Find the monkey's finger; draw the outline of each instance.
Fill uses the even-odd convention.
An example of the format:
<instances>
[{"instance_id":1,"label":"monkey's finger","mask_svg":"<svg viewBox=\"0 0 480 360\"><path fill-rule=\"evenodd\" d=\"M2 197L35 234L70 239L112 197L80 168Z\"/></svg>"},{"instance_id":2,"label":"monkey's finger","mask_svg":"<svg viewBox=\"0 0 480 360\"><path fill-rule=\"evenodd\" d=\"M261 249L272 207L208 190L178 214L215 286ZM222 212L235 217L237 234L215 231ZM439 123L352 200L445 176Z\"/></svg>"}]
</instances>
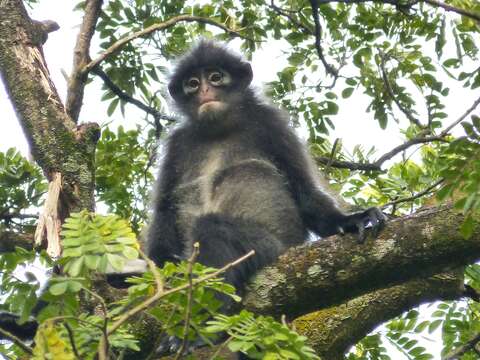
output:
<instances>
[{"instance_id":1,"label":"monkey's finger","mask_svg":"<svg viewBox=\"0 0 480 360\"><path fill-rule=\"evenodd\" d=\"M369 219L372 227L372 234L375 238L378 234L379 230L380 230L382 225L380 220L377 216L377 214L372 214Z\"/></svg>"},{"instance_id":2,"label":"monkey's finger","mask_svg":"<svg viewBox=\"0 0 480 360\"><path fill-rule=\"evenodd\" d=\"M177 352L181 345L181 340L173 336L165 336L161 341L159 346L158 346L156 351L156 355L165 355Z\"/></svg>"}]
</instances>

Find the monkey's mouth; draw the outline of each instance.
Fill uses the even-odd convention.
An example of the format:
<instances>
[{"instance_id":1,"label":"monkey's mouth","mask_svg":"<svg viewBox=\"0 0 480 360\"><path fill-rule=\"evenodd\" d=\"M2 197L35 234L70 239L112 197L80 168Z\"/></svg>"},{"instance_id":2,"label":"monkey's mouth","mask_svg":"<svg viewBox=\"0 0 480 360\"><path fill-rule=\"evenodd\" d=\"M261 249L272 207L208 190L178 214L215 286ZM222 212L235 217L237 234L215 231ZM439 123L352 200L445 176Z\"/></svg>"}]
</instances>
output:
<instances>
[{"instance_id":1,"label":"monkey's mouth","mask_svg":"<svg viewBox=\"0 0 480 360\"><path fill-rule=\"evenodd\" d=\"M210 99L203 101L200 105L197 112L200 114L213 111L213 112L217 112L225 109L225 103L221 101L214 99Z\"/></svg>"},{"instance_id":2,"label":"monkey's mouth","mask_svg":"<svg viewBox=\"0 0 480 360\"><path fill-rule=\"evenodd\" d=\"M200 102L200 106L204 105L211 102L218 102L218 100L213 98L208 98L206 99L202 99Z\"/></svg>"}]
</instances>

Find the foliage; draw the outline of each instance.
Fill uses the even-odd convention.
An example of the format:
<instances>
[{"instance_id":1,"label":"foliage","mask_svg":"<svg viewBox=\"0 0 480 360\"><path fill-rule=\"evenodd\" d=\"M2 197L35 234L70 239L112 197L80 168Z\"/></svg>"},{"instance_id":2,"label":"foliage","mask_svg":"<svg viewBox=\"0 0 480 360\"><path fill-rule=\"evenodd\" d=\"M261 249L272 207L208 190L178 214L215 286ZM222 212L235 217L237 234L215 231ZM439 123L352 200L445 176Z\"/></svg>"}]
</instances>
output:
<instances>
[{"instance_id":1,"label":"foliage","mask_svg":"<svg viewBox=\"0 0 480 360\"><path fill-rule=\"evenodd\" d=\"M154 156L156 148L152 132L149 132L147 139L142 141L140 128L133 130L125 130L121 125L115 133L106 127L102 132L102 136L97 145L96 154L97 169L96 174L96 193L99 201L108 206L108 211L130 220L131 225L137 234L146 219L146 206L149 202L148 197L153 178L151 168L154 162Z\"/></svg>"},{"instance_id":2,"label":"foliage","mask_svg":"<svg viewBox=\"0 0 480 360\"><path fill-rule=\"evenodd\" d=\"M228 344L229 349L233 352L240 351L246 354L251 358L256 359L320 359L311 348L306 345L306 338L289 329L286 325L274 321L271 317L255 316L247 311L243 310L236 316L217 315L214 320L209 321L206 330L213 333L225 332L229 335Z\"/></svg>"},{"instance_id":3,"label":"foliage","mask_svg":"<svg viewBox=\"0 0 480 360\"><path fill-rule=\"evenodd\" d=\"M467 135L454 140L441 156L440 160L443 166L440 173L448 182L437 194L441 200L449 196L454 198L456 207L464 211L468 216L461 229L466 238L472 235L474 223L474 216L480 215L480 117L474 115L471 122L462 122L463 127Z\"/></svg>"},{"instance_id":4,"label":"foliage","mask_svg":"<svg viewBox=\"0 0 480 360\"><path fill-rule=\"evenodd\" d=\"M17 150L11 148L4 152L0 152L0 231L7 229L12 230L21 228L23 230L25 226L32 224L33 216L24 220L19 215L30 209L38 208L41 204L42 196L46 190L46 183L39 167L35 165L22 156ZM18 217L20 222L16 221Z\"/></svg>"},{"instance_id":5,"label":"foliage","mask_svg":"<svg viewBox=\"0 0 480 360\"><path fill-rule=\"evenodd\" d=\"M127 260L138 258L136 237L126 222L114 215L106 216L97 215L93 216L86 211L72 214L65 222L61 233L64 238L63 244L64 248L62 259L63 268L66 273L72 277L88 275L89 271L96 270L105 273L109 265L118 271L123 268Z\"/></svg>"}]
</instances>

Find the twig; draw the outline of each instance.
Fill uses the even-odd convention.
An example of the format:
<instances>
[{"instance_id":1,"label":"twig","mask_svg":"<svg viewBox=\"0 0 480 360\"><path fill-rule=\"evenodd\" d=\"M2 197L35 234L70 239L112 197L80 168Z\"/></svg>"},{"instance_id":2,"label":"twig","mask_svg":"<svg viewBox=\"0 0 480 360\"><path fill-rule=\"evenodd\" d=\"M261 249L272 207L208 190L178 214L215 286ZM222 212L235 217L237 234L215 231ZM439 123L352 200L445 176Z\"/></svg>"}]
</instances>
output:
<instances>
[{"instance_id":1,"label":"twig","mask_svg":"<svg viewBox=\"0 0 480 360\"><path fill-rule=\"evenodd\" d=\"M63 324L67 331L70 343L72 347L72 350L75 356L75 358L81 360L81 358L79 354L77 349L76 344L74 337L73 331L69 324L67 323L65 323Z\"/></svg>"},{"instance_id":2,"label":"twig","mask_svg":"<svg viewBox=\"0 0 480 360\"><path fill-rule=\"evenodd\" d=\"M464 354L468 351L474 348L475 345L480 342L480 332L464 344L455 349L443 357L442 356L442 360L457 360L461 357L460 356Z\"/></svg>"},{"instance_id":3,"label":"twig","mask_svg":"<svg viewBox=\"0 0 480 360\"><path fill-rule=\"evenodd\" d=\"M173 117L166 115L134 98L128 94L116 85L110 78L100 67L101 66L97 66L92 69L92 72L100 77L108 88L116 95L121 99L136 106L147 113L151 115L156 119L161 119L173 122L177 120ZM162 129L161 124L160 126L160 132Z\"/></svg>"},{"instance_id":4,"label":"twig","mask_svg":"<svg viewBox=\"0 0 480 360\"><path fill-rule=\"evenodd\" d=\"M325 174L328 174L329 171L337 149L339 138L336 138L333 144L331 152L329 158L328 162L326 165L325 170Z\"/></svg>"},{"instance_id":5,"label":"twig","mask_svg":"<svg viewBox=\"0 0 480 360\"><path fill-rule=\"evenodd\" d=\"M399 109L403 112L410 122L416 125L421 128L425 128L424 127L417 118L414 117L412 112L403 107L403 106L395 95L387 74L385 67L386 61L386 54L381 52L380 55L381 61L380 65L382 77L386 89L388 94L395 103Z\"/></svg>"},{"instance_id":6,"label":"twig","mask_svg":"<svg viewBox=\"0 0 480 360\"><path fill-rule=\"evenodd\" d=\"M405 4L399 4L398 0L383 0L379 1L375 0L317 0L318 5L330 3L334 2L351 4L356 3L377 2L381 2L381 3L393 5L403 13L404 13L409 10L412 6L419 2L419 0L413 0Z\"/></svg>"},{"instance_id":7,"label":"twig","mask_svg":"<svg viewBox=\"0 0 480 360\"><path fill-rule=\"evenodd\" d=\"M107 360L108 358L107 353L108 355L108 350L109 346L107 329L108 323L108 313L107 306L104 300L101 296L90 290L86 288L82 289L99 301L102 309L103 323L101 327L102 332L102 336L100 339L98 347L98 354L99 360Z\"/></svg>"},{"instance_id":8,"label":"twig","mask_svg":"<svg viewBox=\"0 0 480 360\"><path fill-rule=\"evenodd\" d=\"M331 65L327 62L324 56L323 52L323 48L321 47L322 33L322 28L319 20L318 5L318 0L309 0L312 8L312 15L314 20L315 28L315 46L318 55L325 68L326 72L334 77L335 79L338 78L338 71Z\"/></svg>"},{"instance_id":9,"label":"twig","mask_svg":"<svg viewBox=\"0 0 480 360\"><path fill-rule=\"evenodd\" d=\"M403 198L401 198L385 204L380 207L381 209L385 209L386 207L396 205L400 203L407 202L414 200L430 193L435 188L443 182L444 182L444 179L442 178L424 190L420 192L409 197Z\"/></svg>"},{"instance_id":10,"label":"twig","mask_svg":"<svg viewBox=\"0 0 480 360\"><path fill-rule=\"evenodd\" d=\"M479 22L480 22L480 14L464 9L458 8L448 4L435 0L424 0L424 2L429 4L433 6L440 7L447 11L456 13L473 19Z\"/></svg>"},{"instance_id":11,"label":"twig","mask_svg":"<svg viewBox=\"0 0 480 360\"><path fill-rule=\"evenodd\" d=\"M348 169L352 170L371 171L382 171L381 167L375 164L369 163L360 163L344 161L336 160L331 160L330 157L326 157L316 156L315 161L320 164L325 165L330 164L331 167Z\"/></svg>"},{"instance_id":12,"label":"twig","mask_svg":"<svg viewBox=\"0 0 480 360\"><path fill-rule=\"evenodd\" d=\"M117 41L113 44L94 60L91 61L83 67L82 72L83 74L87 74L109 56L118 51L131 41L137 38L146 36L156 31L164 30L173 26L180 22L197 22L211 25L219 28L231 35L253 41L253 40L246 37L222 24L211 19L198 16L183 15L179 15L163 22L151 25L145 29L131 34Z\"/></svg>"},{"instance_id":13,"label":"twig","mask_svg":"<svg viewBox=\"0 0 480 360\"><path fill-rule=\"evenodd\" d=\"M17 345L24 351L30 355L34 355L33 354L32 348L27 345L19 338L7 331L1 328L0 329L0 334L5 338L12 341Z\"/></svg>"},{"instance_id":14,"label":"twig","mask_svg":"<svg viewBox=\"0 0 480 360\"><path fill-rule=\"evenodd\" d=\"M116 321L112 324L108 332L108 336L112 333L131 317L147 308L160 299L173 293L184 290L190 286L188 283L165 291L163 288L163 283L160 274L152 260L147 258L145 254L139 250L140 255L146 260L149 267L152 272L157 285L157 291L155 295L130 310L124 314ZM196 285L203 282L211 279L226 271L244 261L255 254L253 250L240 258L210 274L193 280L192 285Z\"/></svg>"},{"instance_id":15,"label":"twig","mask_svg":"<svg viewBox=\"0 0 480 360\"><path fill-rule=\"evenodd\" d=\"M69 79L66 104L66 108L67 114L71 117L74 122L77 122L82 104L83 100L83 96L88 74L81 70L89 60L89 52L91 40L95 32L96 24L100 15L103 0L90 0L85 2L85 12L78 36L74 51L74 58L72 70L72 73Z\"/></svg>"},{"instance_id":16,"label":"twig","mask_svg":"<svg viewBox=\"0 0 480 360\"><path fill-rule=\"evenodd\" d=\"M414 145L418 144L431 142L436 141L449 142L442 136L429 136L431 137L426 137L414 138L396 147L382 156L373 163L380 167L386 161L390 159L399 153Z\"/></svg>"},{"instance_id":17,"label":"twig","mask_svg":"<svg viewBox=\"0 0 480 360\"><path fill-rule=\"evenodd\" d=\"M465 113L461 116L454 122L449 126L443 130L440 134L440 136L446 136L450 131L453 128L465 119L480 103L480 98L478 98L472 105L469 109L467 109Z\"/></svg>"},{"instance_id":18,"label":"twig","mask_svg":"<svg viewBox=\"0 0 480 360\"><path fill-rule=\"evenodd\" d=\"M310 35L314 35L314 31L296 19L290 14L285 10L277 6L274 2L274 0L272 0L270 5L268 6L272 9L277 13L285 17L293 23L297 28L301 29L305 33Z\"/></svg>"},{"instance_id":19,"label":"twig","mask_svg":"<svg viewBox=\"0 0 480 360\"><path fill-rule=\"evenodd\" d=\"M223 343L219 345L215 352L210 358L210 360L213 360L217 358L217 357L220 353L228 344L230 342L234 339L233 336L228 337Z\"/></svg>"},{"instance_id":20,"label":"twig","mask_svg":"<svg viewBox=\"0 0 480 360\"><path fill-rule=\"evenodd\" d=\"M139 253L142 258L146 261L149 268L153 275L156 285L156 292L153 296L142 303L138 305L124 314L117 320L112 324L110 328L107 332L107 336L111 334L116 330L125 322L130 318L147 308L152 304L162 297L165 293L162 279L160 274L153 261L151 260L139 249Z\"/></svg>"},{"instance_id":21,"label":"twig","mask_svg":"<svg viewBox=\"0 0 480 360\"><path fill-rule=\"evenodd\" d=\"M195 242L193 248L193 252L191 256L188 260L187 274L189 286L187 290L187 301L184 326L183 337L181 345L174 359L174 360L178 360L182 355L187 345L188 337L188 333L190 326L190 322L192 306L193 281L193 277L192 273L193 269L193 265L198 257L199 251L199 242Z\"/></svg>"}]
</instances>

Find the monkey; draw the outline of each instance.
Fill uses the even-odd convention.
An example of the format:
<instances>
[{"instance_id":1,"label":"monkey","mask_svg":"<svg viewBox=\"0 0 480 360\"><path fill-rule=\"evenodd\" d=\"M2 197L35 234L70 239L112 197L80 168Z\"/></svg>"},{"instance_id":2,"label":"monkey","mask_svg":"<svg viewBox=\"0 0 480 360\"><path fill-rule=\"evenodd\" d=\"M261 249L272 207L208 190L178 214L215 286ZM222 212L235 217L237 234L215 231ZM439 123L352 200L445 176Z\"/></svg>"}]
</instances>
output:
<instances>
[{"instance_id":1,"label":"monkey","mask_svg":"<svg viewBox=\"0 0 480 360\"><path fill-rule=\"evenodd\" d=\"M332 196L323 188L310 157L282 111L260 98L251 85L253 73L250 63L217 42L203 39L179 60L168 84L168 90L178 109L184 115L184 121L170 133L164 147L164 156L154 189L153 212L146 238L147 255L160 266L167 261L176 261L190 257L195 242L199 243L198 261L206 266L221 267L254 250L254 256L227 271L224 278L241 292L249 278L260 269L270 264L289 248L305 243L311 231L323 238L339 233L357 233L360 241L365 240L365 227L370 224L375 234L384 226L386 216L376 207L349 214L341 210Z\"/></svg>"},{"instance_id":2,"label":"monkey","mask_svg":"<svg viewBox=\"0 0 480 360\"><path fill-rule=\"evenodd\" d=\"M385 226L385 215L375 207L352 213L342 211L334 198L322 184L305 146L298 138L284 113L258 96L252 86L253 73L250 63L217 42L202 40L179 60L168 84L168 91L185 120L171 131L164 145L163 158L153 192L152 214L145 241L146 254L160 267L167 261L176 262L190 257L195 241L201 245L197 261L207 266L221 267L254 250L255 255L227 271L223 276L241 294L249 278L262 268L272 263L289 248L305 243L312 232L323 238L339 233L357 233L360 243L365 240L365 227L370 224L374 235ZM173 352L179 343L172 340L173 344L167 343L162 346Z\"/></svg>"}]
</instances>

